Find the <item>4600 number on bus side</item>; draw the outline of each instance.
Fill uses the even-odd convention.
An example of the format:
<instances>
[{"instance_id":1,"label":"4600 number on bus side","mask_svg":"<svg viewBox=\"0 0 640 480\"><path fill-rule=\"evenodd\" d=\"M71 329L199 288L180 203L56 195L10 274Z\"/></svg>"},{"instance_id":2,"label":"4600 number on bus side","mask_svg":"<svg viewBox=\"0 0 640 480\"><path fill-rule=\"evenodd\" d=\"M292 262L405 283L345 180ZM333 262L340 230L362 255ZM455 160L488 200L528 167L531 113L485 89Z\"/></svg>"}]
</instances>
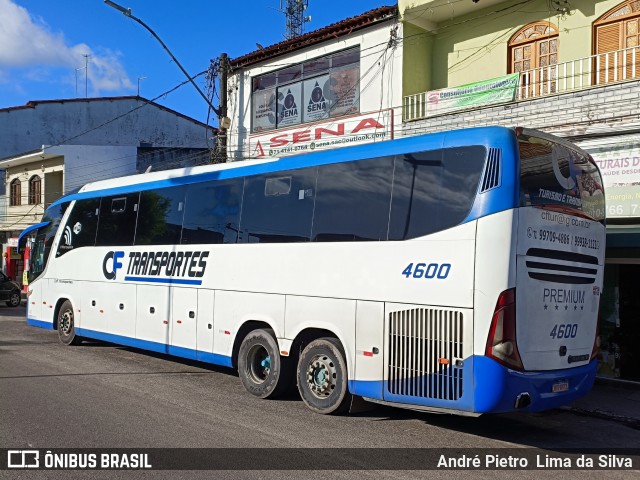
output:
<instances>
[{"instance_id":1,"label":"4600 number on bus side","mask_svg":"<svg viewBox=\"0 0 640 480\"><path fill-rule=\"evenodd\" d=\"M401 273L407 278L446 279L450 272L451 264L447 263L437 264L439 263L432 263L428 264L424 263L416 263L414 268L414 263L410 263Z\"/></svg>"}]
</instances>

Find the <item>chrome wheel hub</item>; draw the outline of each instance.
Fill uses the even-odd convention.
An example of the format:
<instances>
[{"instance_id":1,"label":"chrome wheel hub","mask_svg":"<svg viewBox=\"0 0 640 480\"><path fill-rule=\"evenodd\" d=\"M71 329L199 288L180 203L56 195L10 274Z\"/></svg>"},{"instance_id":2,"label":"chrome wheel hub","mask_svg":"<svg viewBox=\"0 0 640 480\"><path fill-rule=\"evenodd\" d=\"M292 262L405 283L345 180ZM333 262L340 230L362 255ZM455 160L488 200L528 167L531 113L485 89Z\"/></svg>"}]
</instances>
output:
<instances>
[{"instance_id":1,"label":"chrome wheel hub","mask_svg":"<svg viewBox=\"0 0 640 480\"><path fill-rule=\"evenodd\" d=\"M307 384L311 392L317 397L321 399L328 397L336 389L337 370L333 361L327 355L315 355L308 365L307 370Z\"/></svg>"}]
</instances>

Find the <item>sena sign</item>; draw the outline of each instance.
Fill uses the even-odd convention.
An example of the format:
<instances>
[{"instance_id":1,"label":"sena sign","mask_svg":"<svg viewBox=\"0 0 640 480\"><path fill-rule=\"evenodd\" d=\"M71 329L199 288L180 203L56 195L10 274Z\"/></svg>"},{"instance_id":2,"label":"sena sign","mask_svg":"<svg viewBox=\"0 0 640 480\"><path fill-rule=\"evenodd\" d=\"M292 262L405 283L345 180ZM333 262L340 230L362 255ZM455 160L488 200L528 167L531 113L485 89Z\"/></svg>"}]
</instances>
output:
<instances>
[{"instance_id":1,"label":"sena sign","mask_svg":"<svg viewBox=\"0 0 640 480\"><path fill-rule=\"evenodd\" d=\"M393 109L348 117L342 117L320 123L309 124L292 129L277 130L249 137L250 158L256 158L277 157L360 144L389 140L393 139Z\"/></svg>"}]
</instances>

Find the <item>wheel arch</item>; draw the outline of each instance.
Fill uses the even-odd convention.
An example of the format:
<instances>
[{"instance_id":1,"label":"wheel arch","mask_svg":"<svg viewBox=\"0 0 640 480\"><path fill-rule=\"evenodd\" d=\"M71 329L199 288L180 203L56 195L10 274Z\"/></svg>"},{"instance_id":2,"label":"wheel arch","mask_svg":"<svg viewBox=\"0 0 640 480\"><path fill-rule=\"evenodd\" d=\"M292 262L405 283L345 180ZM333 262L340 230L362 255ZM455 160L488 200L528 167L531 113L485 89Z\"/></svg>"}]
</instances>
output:
<instances>
[{"instance_id":1,"label":"wheel arch","mask_svg":"<svg viewBox=\"0 0 640 480\"><path fill-rule=\"evenodd\" d=\"M349 370L350 364L344 343L340 336L331 330L327 329L313 327L309 327L302 330L295 336L290 349L290 356L293 357L295 362L297 363L297 359L308 344L317 339L325 337L332 337L338 340L347 365L347 374L349 375L350 371Z\"/></svg>"},{"instance_id":2,"label":"wheel arch","mask_svg":"<svg viewBox=\"0 0 640 480\"><path fill-rule=\"evenodd\" d=\"M62 297L58 299L54 309L53 318L53 329L56 330L58 329L58 317L61 307L64 303L64 302L68 300L71 304L73 307L73 302L70 298Z\"/></svg>"},{"instance_id":3,"label":"wheel arch","mask_svg":"<svg viewBox=\"0 0 640 480\"><path fill-rule=\"evenodd\" d=\"M262 320L246 320L239 328L235 337L232 349L232 365L234 369L238 369L238 355L242 342L248 333L254 330L261 329L267 329L275 332L274 327L266 321ZM275 339L277 344L278 343L276 335Z\"/></svg>"}]
</instances>

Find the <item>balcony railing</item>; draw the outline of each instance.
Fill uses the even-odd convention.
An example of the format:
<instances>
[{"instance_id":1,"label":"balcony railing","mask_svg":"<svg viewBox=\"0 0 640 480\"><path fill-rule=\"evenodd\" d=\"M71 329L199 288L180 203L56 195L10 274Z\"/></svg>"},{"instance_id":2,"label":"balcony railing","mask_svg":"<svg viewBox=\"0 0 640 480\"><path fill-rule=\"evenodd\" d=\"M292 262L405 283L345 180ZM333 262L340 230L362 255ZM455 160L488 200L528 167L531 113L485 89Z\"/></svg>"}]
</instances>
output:
<instances>
[{"instance_id":1,"label":"balcony railing","mask_svg":"<svg viewBox=\"0 0 640 480\"><path fill-rule=\"evenodd\" d=\"M640 78L640 46L615 51L591 56L558 64L527 70L520 73L519 83L514 100L519 101L568 92L619 82L634 80ZM409 121L427 118L427 100L429 91L403 97L403 121Z\"/></svg>"}]
</instances>

